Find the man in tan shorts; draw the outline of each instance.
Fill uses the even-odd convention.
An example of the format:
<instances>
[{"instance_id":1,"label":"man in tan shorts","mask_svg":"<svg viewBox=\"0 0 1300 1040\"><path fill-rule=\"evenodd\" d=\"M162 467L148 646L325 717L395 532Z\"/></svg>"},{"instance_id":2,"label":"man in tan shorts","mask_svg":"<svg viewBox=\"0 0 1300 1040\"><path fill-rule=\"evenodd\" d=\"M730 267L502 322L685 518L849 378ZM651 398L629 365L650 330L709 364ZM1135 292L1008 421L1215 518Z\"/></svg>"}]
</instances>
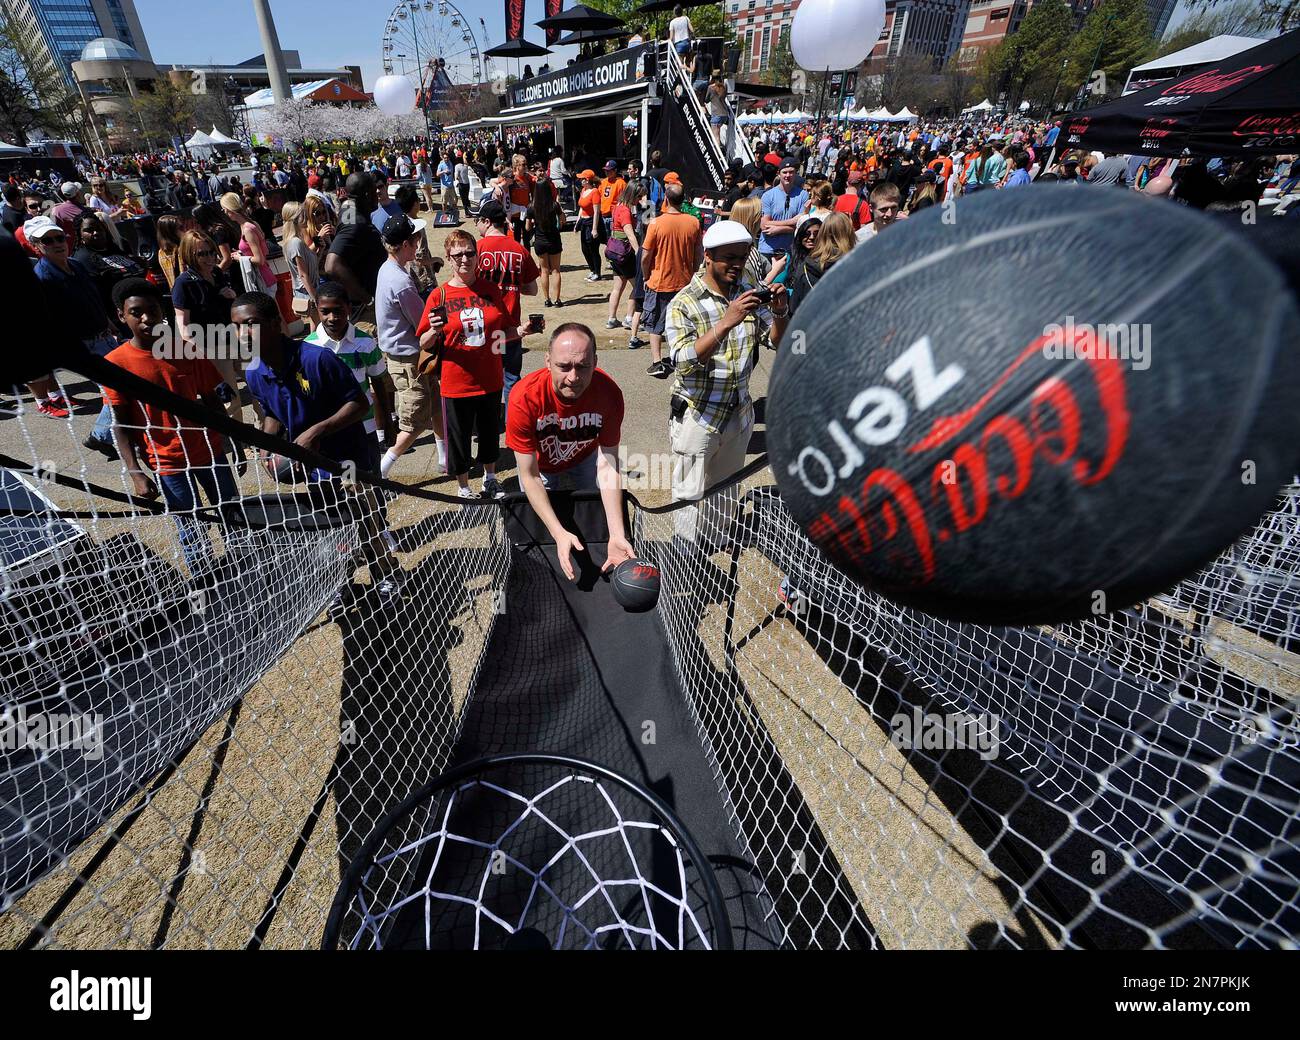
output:
<instances>
[{"instance_id":1,"label":"man in tan shorts","mask_svg":"<svg viewBox=\"0 0 1300 1040\"><path fill-rule=\"evenodd\" d=\"M425 430L433 429L437 441L439 470L445 469L446 458L441 411L434 407L440 397L430 378L418 371L419 338L415 331L420 322L424 303L406 266L413 261L421 236L414 223L403 214L387 219L382 234L388 258L378 274L375 301L379 346L385 356L388 372L394 388L398 433L390 449L382 456L380 474L386 478L395 464Z\"/></svg>"}]
</instances>

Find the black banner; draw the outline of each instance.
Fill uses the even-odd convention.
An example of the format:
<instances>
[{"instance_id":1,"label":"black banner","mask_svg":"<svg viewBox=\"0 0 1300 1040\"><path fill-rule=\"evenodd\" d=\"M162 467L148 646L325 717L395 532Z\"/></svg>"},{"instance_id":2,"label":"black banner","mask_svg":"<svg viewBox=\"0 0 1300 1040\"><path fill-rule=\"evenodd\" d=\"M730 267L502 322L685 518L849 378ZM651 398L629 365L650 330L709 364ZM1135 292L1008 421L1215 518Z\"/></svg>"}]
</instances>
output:
<instances>
[{"instance_id":1,"label":"black banner","mask_svg":"<svg viewBox=\"0 0 1300 1040\"><path fill-rule=\"evenodd\" d=\"M511 41L521 38L523 34L524 6L524 0L505 0L505 16L506 40Z\"/></svg>"},{"instance_id":2,"label":"black banner","mask_svg":"<svg viewBox=\"0 0 1300 1040\"><path fill-rule=\"evenodd\" d=\"M646 80L654 69L647 70L647 63L654 45L644 45L624 49L590 61L578 63L541 77L536 77L511 87L509 95L511 108L539 105L579 97L588 93L635 85Z\"/></svg>"},{"instance_id":3,"label":"black banner","mask_svg":"<svg viewBox=\"0 0 1300 1040\"><path fill-rule=\"evenodd\" d=\"M723 189L723 169L717 160L712 145L710 129L684 92L690 88L680 82L659 106L654 133L650 141L650 150L658 149L665 158L666 165L678 173L689 193Z\"/></svg>"},{"instance_id":4,"label":"black banner","mask_svg":"<svg viewBox=\"0 0 1300 1040\"><path fill-rule=\"evenodd\" d=\"M562 7L562 0L545 0L545 16L548 18L557 16L561 13ZM548 47L554 45L560 37L560 29L546 29L545 42Z\"/></svg>"}]
</instances>

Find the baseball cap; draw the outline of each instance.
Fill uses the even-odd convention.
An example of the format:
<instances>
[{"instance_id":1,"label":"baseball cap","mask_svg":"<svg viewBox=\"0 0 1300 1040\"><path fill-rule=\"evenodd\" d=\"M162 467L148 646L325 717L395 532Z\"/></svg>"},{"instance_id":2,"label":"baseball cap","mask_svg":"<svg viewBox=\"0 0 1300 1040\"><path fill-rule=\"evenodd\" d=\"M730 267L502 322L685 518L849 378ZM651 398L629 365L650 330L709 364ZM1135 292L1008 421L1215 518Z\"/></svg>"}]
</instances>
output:
<instances>
[{"instance_id":1,"label":"baseball cap","mask_svg":"<svg viewBox=\"0 0 1300 1040\"><path fill-rule=\"evenodd\" d=\"M703 248L709 250L735 244L752 244L753 240L746 228L735 220L722 220L714 223L708 228L703 237Z\"/></svg>"},{"instance_id":2,"label":"baseball cap","mask_svg":"<svg viewBox=\"0 0 1300 1040\"><path fill-rule=\"evenodd\" d=\"M77 194L80 189L80 185L75 182L63 182L60 187L60 194L66 199L70 200Z\"/></svg>"},{"instance_id":3,"label":"baseball cap","mask_svg":"<svg viewBox=\"0 0 1300 1040\"><path fill-rule=\"evenodd\" d=\"M663 180L664 184L681 184L682 182L679 175L675 171L670 171L664 175Z\"/></svg>"},{"instance_id":4,"label":"baseball cap","mask_svg":"<svg viewBox=\"0 0 1300 1040\"><path fill-rule=\"evenodd\" d=\"M739 178L747 180L758 180L762 178L757 166L751 164L747 164L742 167L739 173Z\"/></svg>"},{"instance_id":5,"label":"baseball cap","mask_svg":"<svg viewBox=\"0 0 1300 1040\"><path fill-rule=\"evenodd\" d=\"M779 161L778 166L778 170L791 169L797 169L797 161L792 157L787 156Z\"/></svg>"},{"instance_id":6,"label":"baseball cap","mask_svg":"<svg viewBox=\"0 0 1300 1040\"><path fill-rule=\"evenodd\" d=\"M318 189L322 182L321 177L317 174L314 173L308 176L307 181L308 187L312 189Z\"/></svg>"},{"instance_id":7,"label":"baseball cap","mask_svg":"<svg viewBox=\"0 0 1300 1040\"><path fill-rule=\"evenodd\" d=\"M780 156L773 152L770 152L763 156L763 161L779 169L782 160Z\"/></svg>"},{"instance_id":8,"label":"baseball cap","mask_svg":"<svg viewBox=\"0 0 1300 1040\"><path fill-rule=\"evenodd\" d=\"M388 218L383 227L382 236L386 245L394 247L400 246L415 236L417 230L411 220L402 213Z\"/></svg>"},{"instance_id":9,"label":"baseball cap","mask_svg":"<svg viewBox=\"0 0 1300 1040\"><path fill-rule=\"evenodd\" d=\"M616 162L612 159L607 161L604 167L605 170L616 170L618 167Z\"/></svg>"},{"instance_id":10,"label":"baseball cap","mask_svg":"<svg viewBox=\"0 0 1300 1040\"><path fill-rule=\"evenodd\" d=\"M578 175L580 179L596 179L597 175L594 171L590 169L582 170Z\"/></svg>"},{"instance_id":11,"label":"baseball cap","mask_svg":"<svg viewBox=\"0 0 1300 1040\"><path fill-rule=\"evenodd\" d=\"M504 207L498 202L494 200L487 200L480 205L476 219L485 220L497 227L506 223L506 212Z\"/></svg>"},{"instance_id":12,"label":"baseball cap","mask_svg":"<svg viewBox=\"0 0 1300 1040\"><path fill-rule=\"evenodd\" d=\"M42 215L28 220L23 223L22 228L25 237L31 242L36 242L53 230L62 232L62 228L52 219Z\"/></svg>"}]
</instances>

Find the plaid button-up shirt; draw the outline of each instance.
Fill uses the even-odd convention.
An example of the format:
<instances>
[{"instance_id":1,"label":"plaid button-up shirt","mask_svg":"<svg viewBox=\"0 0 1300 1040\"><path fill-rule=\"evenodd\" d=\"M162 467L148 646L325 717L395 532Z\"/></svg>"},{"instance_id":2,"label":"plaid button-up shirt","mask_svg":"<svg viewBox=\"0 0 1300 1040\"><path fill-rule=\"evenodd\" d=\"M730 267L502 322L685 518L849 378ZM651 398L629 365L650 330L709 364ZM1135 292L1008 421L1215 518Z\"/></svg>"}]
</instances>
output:
<instances>
[{"instance_id":1,"label":"plaid button-up shirt","mask_svg":"<svg viewBox=\"0 0 1300 1040\"><path fill-rule=\"evenodd\" d=\"M672 300L668 308L665 327L670 359L677 371L672 395L685 399L698 415L698 422L712 432L720 432L735 413L750 402L749 383L760 335L771 323L770 311L764 308L748 316L731 332L708 359L700 359L695 352L696 341L720 322L731 301L709 288L701 270Z\"/></svg>"}]
</instances>

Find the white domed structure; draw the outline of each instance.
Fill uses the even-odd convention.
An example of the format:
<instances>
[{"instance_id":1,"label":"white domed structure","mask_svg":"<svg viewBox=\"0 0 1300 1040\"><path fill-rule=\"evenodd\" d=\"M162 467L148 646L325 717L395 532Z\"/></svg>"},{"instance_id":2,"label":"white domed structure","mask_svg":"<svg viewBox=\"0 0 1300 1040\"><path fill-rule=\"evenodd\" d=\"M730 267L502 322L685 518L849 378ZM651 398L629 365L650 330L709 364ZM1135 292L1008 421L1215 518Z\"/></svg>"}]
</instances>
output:
<instances>
[{"instance_id":1,"label":"white domed structure","mask_svg":"<svg viewBox=\"0 0 1300 1040\"><path fill-rule=\"evenodd\" d=\"M83 49L80 60L84 62L148 62L137 50L120 40L109 37L99 37L88 42Z\"/></svg>"},{"instance_id":2,"label":"white domed structure","mask_svg":"<svg viewBox=\"0 0 1300 1040\"><path fill-rule=\"evenodd\" d=\"M79 60L72 63L72 71L84 101L98 126L102 127L106 137L112 138L114 127L120 124L130 125L134 122L131 112L132 99L142 91L151 91L160 73L153 62L141 55L139 51L122 41L111 37L100 37L87 42Z\"/></svg>"}]
</instances>

